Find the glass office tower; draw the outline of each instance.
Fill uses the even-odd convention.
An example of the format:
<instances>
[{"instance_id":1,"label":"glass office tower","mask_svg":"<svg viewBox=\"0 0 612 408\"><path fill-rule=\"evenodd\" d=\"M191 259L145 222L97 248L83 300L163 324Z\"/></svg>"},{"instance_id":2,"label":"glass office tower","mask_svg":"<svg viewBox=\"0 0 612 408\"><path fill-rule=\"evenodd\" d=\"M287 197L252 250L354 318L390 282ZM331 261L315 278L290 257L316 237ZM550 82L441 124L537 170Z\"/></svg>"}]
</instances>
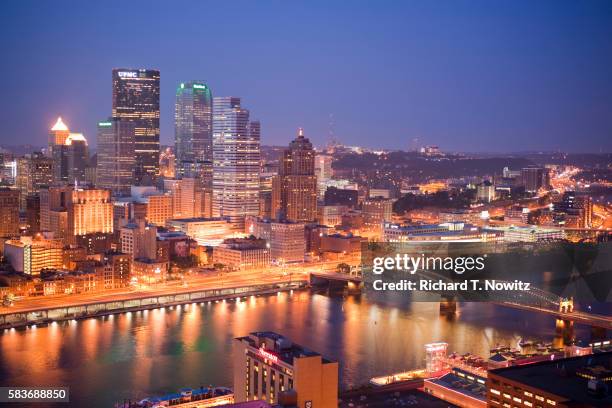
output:
<instances>
[{"instance_id":1,"label":"glass office tower","mask_svg":"<svg viewBox=\"0 0 612 408\"><path fill-rule=\"evenodd\" d=\"M158 70L136 69L126 69L118 68L112 70L113 84L112 107L112 118L128 119L134 123L134 136L135 144L134 151L136 159L134 175L136 184L149 184L159 173L160 131L159 125L160 111L160 74Z\"/></svg>"}]
</instances>

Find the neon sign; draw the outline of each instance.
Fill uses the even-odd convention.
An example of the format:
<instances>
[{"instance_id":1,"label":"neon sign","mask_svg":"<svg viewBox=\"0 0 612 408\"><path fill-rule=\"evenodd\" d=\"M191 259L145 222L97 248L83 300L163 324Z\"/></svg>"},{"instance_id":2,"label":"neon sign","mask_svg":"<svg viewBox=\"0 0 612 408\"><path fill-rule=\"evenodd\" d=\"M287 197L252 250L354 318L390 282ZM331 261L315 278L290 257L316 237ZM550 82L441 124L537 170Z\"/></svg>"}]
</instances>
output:
<instances>
[{"instance_id":1,"label":"neon sign","mask_svg":"<svg viewBox=\"0 0 612 408\"><path fill-rule=\"evenodd\" d=\"M124 71L120 71L119 73L118 71L118 76L122 78L136 78L138 74L137 72Z\"/></svg>"},{"instance_id":2,"label":"neon sign","mask_svg":"<svg viewBox=\"0 0 612 408\"><path fill-rule=\"evenodd\" d=\"M263 357L275 363L278 363L278 357L271 353L265 350L266 349L262 346L258 349L258 353Z\"/></svg>"}]
</instances>

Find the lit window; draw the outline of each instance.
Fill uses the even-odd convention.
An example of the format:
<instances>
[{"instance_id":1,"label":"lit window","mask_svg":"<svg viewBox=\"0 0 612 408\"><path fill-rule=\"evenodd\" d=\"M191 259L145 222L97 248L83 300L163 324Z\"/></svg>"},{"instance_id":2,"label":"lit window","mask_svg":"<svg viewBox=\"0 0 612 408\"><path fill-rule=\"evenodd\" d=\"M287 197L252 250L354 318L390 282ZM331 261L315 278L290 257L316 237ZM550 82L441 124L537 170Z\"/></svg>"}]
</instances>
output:
<instances>
[{"instance_id":1,"label":"lit window","mask_svg":"<svg viewBox=\"0 0 612 408\"><path fill-rule=\"evenodd\" d=\"M500 395L500 391L496 389L490 389L490 391L491 393L496 395Z\"/></svg>"}]
</instances>

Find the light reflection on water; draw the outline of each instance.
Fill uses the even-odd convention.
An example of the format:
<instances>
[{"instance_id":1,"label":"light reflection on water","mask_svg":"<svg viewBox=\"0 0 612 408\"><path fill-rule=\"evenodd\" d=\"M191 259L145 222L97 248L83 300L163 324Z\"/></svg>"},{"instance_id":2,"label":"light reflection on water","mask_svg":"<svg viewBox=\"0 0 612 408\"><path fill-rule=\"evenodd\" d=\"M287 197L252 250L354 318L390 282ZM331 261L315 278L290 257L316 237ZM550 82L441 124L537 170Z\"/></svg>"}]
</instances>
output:
<instances>
[{"instance_id":1,"label":"light reflection on water","mask_svg":"<svg viewBox=\"0 0 612 408\"><path fill-rule=\"evenodd\" d=\"M114 402L128 398L133 400L147 396L173 391L186 386L195 387L211 385L232 386L232 338L258 330L272 330L283 334L295 341L341 362L341 380L344 388L364 384L371 377L424 366L423 344L438 341L449 342L451 351L472 352L486 357L490 348L498 344L516 344L520 337L551 342L555 328L554 319L544 316L535 316L486 304L463 304L454 319L440 316L437 303L414 303L404 306L389 305L369 302L366 296L332 297L306 292L295 292L263 297L252 297L224 302L185 305L181 307L136 312L74 322L59 323L34 329L5 331L0 337L0 386L58 385L71 387L71 400L75 406L110 407Z\"/></svg>"}]
</instances>

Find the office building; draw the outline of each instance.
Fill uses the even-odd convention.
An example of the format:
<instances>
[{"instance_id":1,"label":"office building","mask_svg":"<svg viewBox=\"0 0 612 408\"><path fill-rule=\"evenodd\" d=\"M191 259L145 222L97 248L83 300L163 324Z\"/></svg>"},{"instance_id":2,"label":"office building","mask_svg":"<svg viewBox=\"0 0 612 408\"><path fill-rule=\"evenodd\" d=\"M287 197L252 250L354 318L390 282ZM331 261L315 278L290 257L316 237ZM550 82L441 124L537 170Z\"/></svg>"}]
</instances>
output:
<instances>
[{"instance_id":1,"label":"office building","mask_svg":"<svg viewBox=\"0 0 612 408\"><path fill-rule=\"evenodd\" d=\"M540 167L529 167L521 169L521 173L522 182L526 192L535 193L542 188L547 189L550 185L550 177L548 169Z\"/></svg>"},{"instance_id":2,"label":"office building","mask_svg":"<svg viewBox=\"0 0 612 408\"><path fill-rule=\"evenodd\" d=\"M348 207L341 205L325 205L318 208L318 223L325 226L334 227L342 224L342 216L348 212Z\"/></svg>"},{"instance_id":3,"label":"office building","mask_svg":"<svg viewBox=\"0 0 612 408\"><path fill-rule=\"evenodd\" d=\"M219 245L213 248L213 262L216 264L221 264L234 269L245 269L270 266L271 261L270 250L267 246L265 240L256 238L252 239L235 238L226 239Z\"/></svg>"},{"instance_id":4,"label":"office building","mask_svg":"<svg viewBox=\"0 0 612 408\"><path fill-rule=\"evenodd\" d=\"M48 148L47 152L49 157L53 157L53 152L56 146L61 146L65 145L66 140L68 137L70 132L68 127L63 121L61 117L58 117L57 121L51 129L49 134L48 141Z\"/></svg>"},{"instance_id":5,"label":"office building","mask_svg":"<svg viewBox=\"0 0 612 408\"><path fill-rule=\"evenodd\" d=\"M29 236L23 236L19 239L9 240L4 243L4 255L16 272L22 272L31 275L39 275L43 269L58 269L63 267L63 254L62 249L63 245L61 240L53 239L48 239L42 236L34 238Z\"/></svg>"},{"instance_id":6,"label":"office building","mask_svg":"<svg viewBox=\"0 0 612 408\"><path fill-rule=\"evenodd\" d=\"M143 220L139 220L134 222L130 222L124 225L120 229L120 234L121 252L132 255L132 259L156 259L156 253L157 249L156 245L157 229L156 225L149 225Z\"/></svg>"},{"instance_id":7,"label":"office building","mask_svg":"<svg viewBox=\"0 0 612 408\"><path fill-rule=\"evenodd\" d=\"M160 152L160 176L164 178L173 178L177 175L176 168L176 157L171 147L167 147L165 150Z\"/></svg>"},{"instance_id":8,"label":"office building","mask_svg":"<svg viewBox=\"0 0 612 408\"><path fill-rule=\"evenodd\" d=\"M480 202L488 203L494 200L496 195L495 187L490 181L486 180L477 186L476 199Z\"/></svg>"},{"instance_id":9,"label":"office building","mask_svg":"<svg viewBox=\"0 0 612 408\"><path fill-rule=\"evenodd\" d=\"M68 244L74 244L78 241L77 237L81 237L81 239L90 239L86 236L98 235L99 240L104 235L109 235L113 233L113 204L111 201L111 194L110 190L95 189L77 189L72 191L68 194L66 203L67 213L67 231L66 236Z\"/></svg>"},{"instance_id":10,"label":"office building","mask_svg":"<svg viewBox=\"0 0 612 408\"><path fill-rule=\"evenodd\" d=\"M228 217L233 227L237 230L244 230L244 216L253 215L258 215L259 211L260 131L259 122L249 122L249 112L240 105L240 98L230 97L215 97L213 101L213 184L212 213L213 217Z\"/></svg>"},{"instance_id":11,"label":"office building","mask_svg":"<svg viewBox=\"0 0 612 408\"><path fill-rule=\"evenodd\" d=\"M274 261L279 264L296 263L304 262L306 247L305 228L304 224L287 222L270 222L270 240L271 256Z\"/></svg>"},{"instance_id":12,"label":"office building","mask_svg":"<svg viewBox=\"0 0 612 408\"><path fill-rule=\"evenodd\" d=\"M340 205L345 206L349 208L355 208L358 203L358 189L342 189L334 187L327 187L324 196L324 205L329 206L333 206Z\"/></svg>"},{"instance_id":13,"label":"office building","mask_svg":"<svg viewBox=\"0 0 612 408\"><path fill-rule=\"evenodd\" d=\"M67 203L73 188L72 186L55 186L46 188L40 190L40 231L46 231L53 232L56 238L61 238L66 236L68 226L67 219Z\"/></svg>"},{"instance_id":14,"label":"office building","mask_svg":"<svg viewBox=\"0 0 612 408\"><path fill-rule=\"evenodd\" d=\"M26 227L28 235L34 235L40 231L40 197L39 193L35 193L27 196L26 199Z\"/></svg>"},{"instance_id":15,"label":"office building","mask_svg":"<svg viewBox=\"0 0 612 408\"><path fill-rule=\"evenodd\" d=\"M135 164L134 173L135 181L139 184L148 184L159 175L160 130L159 126L160 110L160 74L158 70L115 68L112 72L113 89L112 96L112 117L132 121L134 126L134 142Z\"/></svg>"},{"instance_id":16,"label":"office building","mask_svg":"<svg viewBox=\"0 0 612 408\"><path fill-rule=\"evenodd\" d=\"M56 183L84 183L86 180L86 169L89 164L89 153L87 141L83 134L70 132L68 126L64 123L60 117L50 131L48 142L48 156L52 159L53 167L53 181Z\"/></svg>"},{"instance_id":17,"label":"office building","mask_svg":"<svg viewBox=\"0 0 612 408\"><path fill-rule=\"evenodd\" d=\"M190 81L179 85L176 91L175 116L175 154L179 167L183 168L183 162L204 161L212 162L212 125L212 96L210 88L201 81Z\"/></svg>"},{"instance_id":18,"label":"office building","mask_svg":"<svg viewBox=\"0 0 612 408\"><path fill-rule=\"evenodd\" d=\"M35 152L16 159L16 163L15 186L21 193L19 205L19 209L25 209L26 197L31 194L39 192L41 188L47 187L53 184L54 179L53 160L39 152Z\"/></svg>"},{"instance_id":19,"label":"office building","mask_svg":"<svg viewBox=\"0 0 612 408\"><path fill-rule=\"evenodd\" d=\"M196 218L191 218L171 219L166 222L167 227L176 231L180 231L196 241L199 245L208 246L214 246L219 244L232 233L232 226L227 219L218 217L214 218L205 218L200 217Z\"/></svg>"},{"instance_id":20,"label":"office building","mask_svg":"<svg viewBox=\"0 0 612 408\"><path fill-rule=\"evenodd\" d=\"M248 336L236 338L234 342L234 396L236 403L261 400L274 404L281 404L299 407L338 407L338 363L325 358L319 354L299 345L276 333L270 332L253 332Z\"/></svg>"},{"instance_id":21,"label":"office building","mask_svg":"<svg viewBox=\"0 0 612 408\"><path fill-rule=\"evenodd\" d=\"M612 352L603 352L589 355L562 359L549 359L545 361L536 363L489 370L487 381L487 402L489 407L508 407L512 406L529 407L552 407L559 408L582 407L612 407L612 395L607 391L612 384Z\"/></svg>"},{"instance_id":22,"label":"office building","mask_svg":"<svg viewBox=\"0 0 612 408\"><path fill-rule=\"evenodd\" d=\"M382 198L367 198L362 204L362 213L365 227L372 230L379 230L384 222L391 221L393 200Z\"/></svg>"},{"instance_id":23,"label":"office building","mask_svg":"<svg viewBox=\"0 0 612 408\"><path fill-rule=\"evenodd\" d=\"M303 130L299 129L297 138L292 141L284 152L280 162L279 175L273 179L272 202L272 215L278 219L294 222L313 222L317 216L317 180L315 174L315 153L311 142L304 135Z\"/></svg>"},{"instance_id":24,"label":"office building","mask_svg":"<svg viewBox=\"0 0 612 408\"><path fill-rule=\"evenodd\" d=\"M317 181L317 194L319 199L323 199L325 192L327 188L327 182L332 179L333 174L332 165L333 157L329 155L319 154L315 154L315 174Z\"/></svg>"},{"instance_id":25,"label":"office building","mask_svg":"<svg viewBox=\"0 0 612 408\"><path fill-rule=\"evenodd\" d=\"M124 195L130 193L130 186L134 184L135 166L136 162L135 155L135 144L134 135L135 129L134 122L126 119L118 118L109 118L108 120L99 122L97 126L97 164L96 187L98 188L111 190L115 195Z\"/></svg>"},{"instance_id":26,"label":"office building","mask_svg":"<svg viewBox=\"0 0 612 408\"><path fill-rule=\"evenodd\" d=\"M0 238L6 238L15 236L19 234L19 211L20 193L18 190L7 188L0 188Z\"/></svg>"},{"instance_id":27,"label":"office building","mask_svg":"<svg viewBox=\"0 0 612 408\"><path fill-rule=\"evenodd\" d=\"M556 222L556 224L569 228L591 228L592 224L593 205L592 198L588 195L584 194L580 195L573 191L568 191L563 194L562 200L553 205L553 218Z\"/></svg>"}]
</instances>

